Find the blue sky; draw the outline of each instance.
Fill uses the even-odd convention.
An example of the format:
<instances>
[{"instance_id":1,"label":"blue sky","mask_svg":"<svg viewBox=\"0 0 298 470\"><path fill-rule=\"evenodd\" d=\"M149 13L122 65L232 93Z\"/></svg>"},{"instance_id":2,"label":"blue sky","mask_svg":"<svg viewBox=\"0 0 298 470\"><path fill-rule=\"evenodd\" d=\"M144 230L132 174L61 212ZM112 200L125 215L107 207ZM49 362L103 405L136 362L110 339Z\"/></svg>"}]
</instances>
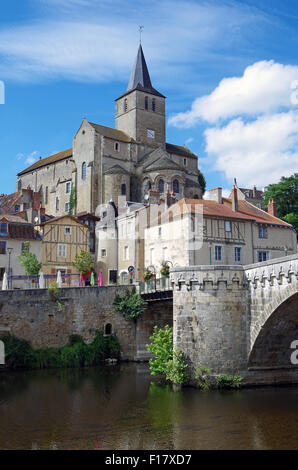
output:
<instances>
[{"instance_id":1,"label":"blue sky","mask_svg":"<svg viewBox=\"0 0 298 470\"><path fill-rule=\"evenodd\" d=\"M294 0L198 1L170 0L146 1L94 0L12 0L1 5L0 26L0 79L5 83L5 104L0 106L0 158L1 164L0 193L14 192L16 174L42 155L44 157L69 147L83 117L100 124L114 126L114 101L126 88L138 45L138 25L144 25L143 48L154 87L167 96L167 142L185 144L199 156L199 166L206 176L208 188L221 185L227 192L236 176L240 186L264 186L296 171L298 166L298 107L295 91L298 86L298 34L298 3Z\"/></svg>"}]
</instances>

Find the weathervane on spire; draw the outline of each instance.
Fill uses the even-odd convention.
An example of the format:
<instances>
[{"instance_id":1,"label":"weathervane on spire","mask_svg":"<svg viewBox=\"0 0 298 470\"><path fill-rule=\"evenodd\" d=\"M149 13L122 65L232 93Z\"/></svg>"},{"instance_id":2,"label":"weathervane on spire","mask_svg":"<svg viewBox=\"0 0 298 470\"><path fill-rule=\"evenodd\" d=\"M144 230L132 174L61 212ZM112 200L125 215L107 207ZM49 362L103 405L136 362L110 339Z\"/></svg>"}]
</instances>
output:
<instances>
[{"instance_id":1,"label":"weathervane on spire","mask_svg":"<svg viewBox=\"0 0 298 470\"><path fill-rule=\"evenodd\" d=\"M144 28L145 27L141 25L139 26L140 40L140 45L142 42L142 33Z\"/></svg>"}]
</instances>

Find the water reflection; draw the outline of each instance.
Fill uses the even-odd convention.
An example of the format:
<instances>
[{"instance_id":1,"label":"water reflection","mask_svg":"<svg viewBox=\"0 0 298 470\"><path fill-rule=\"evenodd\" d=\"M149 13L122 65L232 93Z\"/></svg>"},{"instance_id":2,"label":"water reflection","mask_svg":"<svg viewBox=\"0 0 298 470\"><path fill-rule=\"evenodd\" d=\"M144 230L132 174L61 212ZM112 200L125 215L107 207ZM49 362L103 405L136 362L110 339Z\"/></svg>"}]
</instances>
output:
<instances>
[{"instance_id":1,"label":"water reflection","mask_svg":"<svg viewBox=\"0 0 298 470\"><path fill-rule=\"evenodd\" d=\"M252 389L233 392L201 392L189 388L174 393L170 386L152 382L146 365L132 364L110 367L67 370L0 373L0 449L180 449L298 449L298 387Z\"/></svg>"}]
</instances>

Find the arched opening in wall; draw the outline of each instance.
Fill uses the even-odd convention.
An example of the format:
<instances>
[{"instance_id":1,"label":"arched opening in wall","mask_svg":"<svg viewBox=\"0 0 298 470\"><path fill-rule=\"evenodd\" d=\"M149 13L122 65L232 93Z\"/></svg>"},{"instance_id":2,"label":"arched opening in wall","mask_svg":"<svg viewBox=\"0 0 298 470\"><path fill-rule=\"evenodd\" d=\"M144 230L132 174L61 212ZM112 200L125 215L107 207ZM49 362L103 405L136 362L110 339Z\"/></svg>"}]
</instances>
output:
<instances>
[{"instance_id":1,"label":"arched opening in wall","mask_svg":"<svg viewBox=\"0 0 298 470\"><path fill-rule=\"evenodd\" d=\"M104 330L104 334L105 336L109 336L113 334L113 327L111 323L107 323L105 326Z\"/></svg>"},{"instance_id":2,"label":"arched opening in wall","mask_svg":"<svg viewBox=\"0 0 298 470\"><path fill-rule=\"evenodd\" d=\"M82 180L85 180L86 178L86 162L84 162L82 163L82 167L81 176Z\"/></svg>"},{"instance_id":3,"label":"arched opening in wall","mask_svg":"<svg viewBox=\"0 0 298 470\"><path fill-rule=\"evenodd\" d=\"M285 368L294 368L298 369L298 365L293 365L291 361L291 357L294 350L291 347L292 342L298 339L298 292L283 302L270 316L264 325L260 325L260 331L255 341L248 359L248 367L252 369Z\"/></svg>"},{"instance_id":4,"label":"arched opening in wall","mask_svg":"<svg viewBox=\"0 0 298 470\"><path fill-rule=\"evenodd\" d=\"M172 188L174 192L174 193L178 194L180 192L179 181L176 179L173 181Z\"/></svg>"},{"instance_id":5,"label":"arched opening in wall","mask_svg":"<svg viewBox=\"0 0 298 470\"><path fill-rule=\"evenodd\" d=\"M164 193L164 180L162 179L160 179L158 185L158 189L161 194Z\"/></svg>"},{"instance_id":6,"label":"arched opening in wall","mask_svg":"<svg viewBox=\"0 0 298 470\"><path fill-rule=\"evenodd\" d=\"M126 271L122 271L120 274L120 283L123 284L128 284L129 279L128 272Z\"/></svg>"},{"instance_id":7,"label":"arched opening in wall","mask_svg":"<svg viewBox=\"0 0 298 470\"><path fill-rule=\"evenodd\" d=\"M126 184L122 184L121 187L121 194L122 196L126 196Z\"/></svg>"}]
</instances>

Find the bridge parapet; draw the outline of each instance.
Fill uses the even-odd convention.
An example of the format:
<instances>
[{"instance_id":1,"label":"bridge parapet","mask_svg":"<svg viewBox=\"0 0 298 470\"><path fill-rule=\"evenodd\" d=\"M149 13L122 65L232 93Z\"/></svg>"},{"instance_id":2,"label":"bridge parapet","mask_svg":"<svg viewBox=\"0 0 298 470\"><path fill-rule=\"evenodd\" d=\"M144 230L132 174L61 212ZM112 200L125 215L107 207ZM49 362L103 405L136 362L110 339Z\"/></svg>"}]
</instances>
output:
<instances>
[{"instance_id":1,"label":"bridge parapet","mask_svg":"<svg viewBox=\"0 0 298 470\"><path fill-rule=\"evenodd\" d=\"M184 292L198 290L204 291L205 290L217 290L225 288L229 290L233 289L233 286L246 287L246 279L243 267L238 265L234 266L217 266L203 265L201 266L197 266L178 268L173 268L171 271L170 278L174 291L180 291Z\"/></svg>"},{"instance_id":2,"label":"bridge parapet","mask_svg":"<svg viewBox=\"0 0 298 470\"><path fill-rule=\"evenodd\" d=\"M282 285L286 285L295 282L298 278L298 254L285 257L260 263L244 266L245 273L248 285L251 288L258 289L256 288L274 287Z\"/></svg>"}]
</instances>

